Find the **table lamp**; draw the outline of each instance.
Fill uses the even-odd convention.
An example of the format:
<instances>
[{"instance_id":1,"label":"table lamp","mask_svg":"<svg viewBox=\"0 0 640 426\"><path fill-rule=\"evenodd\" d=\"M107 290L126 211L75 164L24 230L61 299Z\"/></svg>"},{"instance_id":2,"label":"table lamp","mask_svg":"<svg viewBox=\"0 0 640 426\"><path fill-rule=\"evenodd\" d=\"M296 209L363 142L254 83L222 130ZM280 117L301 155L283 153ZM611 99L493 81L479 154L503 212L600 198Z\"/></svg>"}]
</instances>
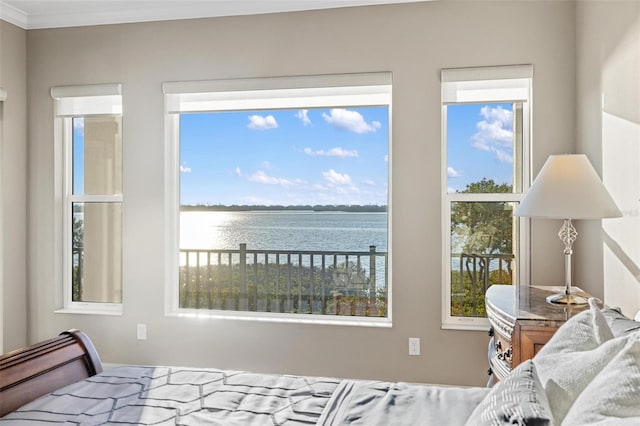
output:
<instances>
[{"instance_id":1,"label":"table lamp","mask_svg":"<svg viewBox=\"0 0 640 426\"><path fill-rule=\"evenodd\" d=\"M572 293L571 264L572 246L578 234L572 223L572 219L597 219L617 217L623 216L586 156L582 154L571 154L569 155L553 155L549 157L514 213L517 216L552 219L563 219L564 221L558 235L564 245L565 265L565 285L564 292L547 297L548 303L567 304L584 304L588 301L583 297Z\"/></svg>"}]
</instances>

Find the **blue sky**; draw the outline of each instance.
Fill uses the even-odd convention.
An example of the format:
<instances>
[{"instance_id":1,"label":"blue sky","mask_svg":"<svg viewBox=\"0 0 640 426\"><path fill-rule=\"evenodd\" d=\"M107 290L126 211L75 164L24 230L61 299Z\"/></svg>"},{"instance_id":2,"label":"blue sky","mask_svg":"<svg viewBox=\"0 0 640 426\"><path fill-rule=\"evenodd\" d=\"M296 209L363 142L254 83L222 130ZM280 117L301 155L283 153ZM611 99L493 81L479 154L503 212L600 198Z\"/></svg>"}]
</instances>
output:
<instances>
[{"instance_id":1,"label":"blue sky","mask_svg":"<svg viewBox=\"0 0 640 426\"><path fill-rule=\"evenodd\" d=\"M464 190L467 184L479 181L483 178L492 179L498 184L506 183L513 184L513 112L512 104L499 103L501 104L466 104L448 105L447 110L447 155L448 159L447 184L448 192L456 192L456 190Z\"/></svg>"},{"instance_id":2,"label":"blue sky","mask_svg":"<svg viewBox=\"0 0 640 426\"><path fill-rule=\"evenodd\" d=\"M180 154L181 204L241 204L256 205L371 204L386 205L388 184L388 109L383 107L255 111L182 114L180 121Z\"/></svg>"},{"instance_id":3,"label":"blue sky","mask_svg":"<svg viewBox=\"0 0 640 426\"><path fill-rule=\"evenodd\" d=\"M387 107L360 107L325 109L256 111L188 114L181 115L180 136L181 204L195 204L304 205L309 204L386 205L388 185L389 118ZM468 183L476 182L485 177L500 183L512 183L513 157L512 104L466 104L450 105L447 112L448 160L447 186L449 192L463 190ZM83 194L83 163L84 147L82 119L74 119L74 193Z\"/></svg>"}]
</instances>

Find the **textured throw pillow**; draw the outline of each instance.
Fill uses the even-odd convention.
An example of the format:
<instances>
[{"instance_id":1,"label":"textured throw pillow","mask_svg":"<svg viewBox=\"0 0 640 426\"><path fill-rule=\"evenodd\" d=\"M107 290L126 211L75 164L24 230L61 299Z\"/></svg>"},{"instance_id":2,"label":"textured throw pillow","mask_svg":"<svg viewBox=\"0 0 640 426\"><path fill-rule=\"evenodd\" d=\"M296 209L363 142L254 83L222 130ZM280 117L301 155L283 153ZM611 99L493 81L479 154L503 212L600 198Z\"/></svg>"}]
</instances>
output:
<instances>
[{"instance_id":1,"label":"textured throw pillow","mask_svg":"<svg viewBox=\"0 0 640 426\"><path fill-rule=\"evenodd\" d=\"M618 338L625 340L626 344L621 350L603 369L592 381L579 396L565 417L563 425L607 424L612 425L640 425L640 333L636 333L632 336Z\"/></svg>"},{"instance_id":2,"label":"textured throw pillow","mask_svg":"<svg viewBox=\"0 0 640 426\"><path fill-rule=\"evenodd\" d=\"M619 336L640 331L640 322L631 319L622 314L618 308L607 308L602 310L602 312L614 336Z\"/></svg>"},{"instance_id":3,"label":"textured throw pillow","mask_svg":"<svg viewBox=\"0 0 640 426\"><path fill-rule=\"evenodd\" d=\"M580 313L563 324L549 341L533 359L541 382L546 392L555 420L561 422L575 400L591 381L622 348L625 342L618 339L614 339L603 315L593 299L590 299L590 309Z\"/></svg>"},{"instance_id":4,"label":"textured throw pillow","mask_svg":"<svg viewBox=\"0 0 640 426\"><path fill-rule=\"evenodd\" d=\"M475 409L467 421L465 426L475 426L524 425L531 425L542 426L555 424L553 418L546 395L536 373L535 367L530 359L521 364L515 369L503 380L497 383Z\"/></svg>"},{"instance_id":5,"label":"textured throw pillow","mask_svg":"<svg viewBox=\"0 0 640 426\"><path fill-rule=\"evenodd\" d=\"M588 350L595 348L606 341L612 339L613 335L602 312L597 305L596 299L589 299L589 309L579 313L564 323L556 332L549 341L539 352L537 356L542 356L560 353L581 351Z\"/></svg>"}]
</instances>

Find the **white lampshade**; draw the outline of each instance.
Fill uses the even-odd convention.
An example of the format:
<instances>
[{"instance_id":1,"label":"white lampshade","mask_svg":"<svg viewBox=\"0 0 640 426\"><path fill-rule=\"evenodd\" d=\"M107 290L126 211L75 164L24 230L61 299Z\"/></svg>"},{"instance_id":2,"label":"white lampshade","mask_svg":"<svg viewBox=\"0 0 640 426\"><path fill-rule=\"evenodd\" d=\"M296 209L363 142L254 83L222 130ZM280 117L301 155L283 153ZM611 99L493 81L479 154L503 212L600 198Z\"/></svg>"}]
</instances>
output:
<instances>
[{"instance_id":1,"label":"white lampshade","mask_svg":"<svg viewBox=\"0 0 640 426\"><path fill-rule=\"evenodd\" d=\"M514 213L517 216L533 217L555 219L597 219L623 216L586 156L582 154L572 154L570 155L551 155L546 162L530 188Z\"/></svg>"}]
</instances>

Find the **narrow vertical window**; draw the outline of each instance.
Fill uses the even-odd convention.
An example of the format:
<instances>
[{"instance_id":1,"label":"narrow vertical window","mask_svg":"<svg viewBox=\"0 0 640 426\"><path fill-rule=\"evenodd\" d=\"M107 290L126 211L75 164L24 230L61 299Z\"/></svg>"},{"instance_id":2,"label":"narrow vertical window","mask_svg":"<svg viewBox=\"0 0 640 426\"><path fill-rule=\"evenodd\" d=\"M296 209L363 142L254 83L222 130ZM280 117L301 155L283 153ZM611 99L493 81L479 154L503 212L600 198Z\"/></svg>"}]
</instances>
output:
<instances>
[{"instance_id":1,"label":"narrow vertical window","mask_svg":"<svg viewBox=\"0 0 640 426\"><path fill-rule=\"evenodd\" d=\"M443 326L449 328L466 328L485 327L486 319L484 295L490 285L517 285L528 270L527 261L526 230L520 218L514 218L513 212L528 184L531 67L526 66L475 68L442 70L443 228L443 245L445 260L443 268Z\"/></svg>"},{"instance_id":2,"label":"narrow vertical window","mask_svg":"<svg viewBox=\"0 0 640 426\"><path fill-rule=\"evenodd\" d=\"M122 107L119 85L96 85L92 86L72 86L52 88L52 95L55 100L56 130L62 151L62 242L64 257L63 281L65 309L93 312L116 313L121 312L122 294Z\"/></svg>"}]
</instances>

